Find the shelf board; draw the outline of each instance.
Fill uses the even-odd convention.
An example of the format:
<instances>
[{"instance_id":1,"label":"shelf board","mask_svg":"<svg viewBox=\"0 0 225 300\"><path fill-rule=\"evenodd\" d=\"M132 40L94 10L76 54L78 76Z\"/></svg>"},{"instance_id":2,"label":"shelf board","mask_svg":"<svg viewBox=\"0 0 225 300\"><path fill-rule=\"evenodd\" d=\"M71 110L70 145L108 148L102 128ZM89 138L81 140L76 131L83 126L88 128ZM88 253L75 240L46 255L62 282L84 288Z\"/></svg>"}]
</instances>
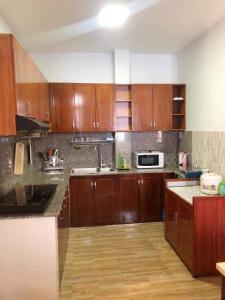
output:
<instances>
[{"instance_id":1,"label":"shelf board","mask_svg":"<svg viewBox=\"0 0 225 300\"><path fill-rule=\"evenodd\" d=\"M132 100L127 100L123 99L125 100L122 99L120 100L116 100L116 102L132 102Z\"/></svg>"},{"instance_id":2,"label":"shelf board","mask_svg":"<svg viewBox=\"0 0 225 300\"><path fill-rule=\"evenodd\" d=\"M130 116L125 115L127 116L123 115L125 116L122 115L120 116L116 116L116 118L132 118L131 114Z\"/></svg>"},{"instance_id":3,"label":"shelf board","mask_svg":"<svg viewBox=\"0 0 225 300\"><path fill-rule=\"evenodd\" d=\"M123 128L125 129L121 128L120 129L116 129L116 132L130 132L133 130L125 128Z\"/></svg>"},{"instance_id":4,"label":"shelf board","mask_svg":"<svg viewBox=\"0 0 225 300\"><path fill-rule=\"evenodd\" d=\"M170 131L185 131L185 129L183 128L172 128L174 129L170 129Z\"/></svg>"}]
</instances>

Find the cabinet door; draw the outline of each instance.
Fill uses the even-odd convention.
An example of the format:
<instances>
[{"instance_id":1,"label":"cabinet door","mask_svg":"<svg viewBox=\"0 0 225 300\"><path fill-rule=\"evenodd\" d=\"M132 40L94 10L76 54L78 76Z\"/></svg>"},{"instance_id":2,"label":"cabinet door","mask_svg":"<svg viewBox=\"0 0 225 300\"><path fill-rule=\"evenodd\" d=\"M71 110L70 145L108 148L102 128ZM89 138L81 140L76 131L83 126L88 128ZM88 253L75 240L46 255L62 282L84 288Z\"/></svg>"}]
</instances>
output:
<instances>
[{"instance_id":1,"label":"cabinet door","mask_svg":"<svg viewBox=\"0 0 225 300\"><path fill-rule=\"evenodd\" d=\"M134 84L136 85L132 85L132 90L131 88L132 94L132 130L135 131L145 131L153 129L152 108L153 103L152 102L152 85L138 84Z\"/></svg>"},{"instance_id":2,"label":"cabinet door","mask_svg":"<svg viewBox=\"0 0 225 300\"><path fill-rule=\"evenodd\" d=\"M170 85L164 84L155 84L157 85L153 85L153 123L154 129L163 130L167 130L172 129L172 89Z\"/></svg>"},{"instance_id":3,"label":"cabinet door","mask_svg":"<svg viewBox=\"0 0 225 300\"><path fill-rule=\"evenodd\" d=\"M73 110L74 106L75 96L75 85L71 83L54 83L50 85L51 97L51 114L52 130L56 132L70 132L75 130L75 122Z\"/></svg>"},{"instance_id":4,"label":"cabinet door","mask_svg":"<svg viewBox=\"0 0 225 300\"><path fill-rule=\"evenodd\" d=\"M154 177L146 175L141 179L142 184L141 195L141 210L142 222L155 222L160 221L161 203L161 191L160 186L161 180L159 176L158 177Z\"/></svg>"},{"instance_id":5,"label":"cabinet door","mask_svg":"<svg viewBox=\"0 0 225 300\"><path fill-rule=\"evenodd\" d=\"M93 196L92 181L90 178L84 177L78 177L74 178L70 178L70 221L71 227L88 226L92 225L93 223Z\"/></svg>"},{"instance_id":6,"label":"cabinet door","mask_svg":"<svg viewBox=\"0 0 225 300\"><path fill-rule=\"evenodd\" d=\"M60 213L58 217L58 228L68 228L70 227L69 210L70 203L69 192L68 188L67 188L65 193L61 209Z\"/></svg>"},{"instance_id":7,"label":"cabinet door","mask_svg":"<svg viewBox=\"0 0 225 300\"><path fill-rule=\"evenodd\" d=\"M114 224L115 222L115 213L116 215L115 206L115 199L114 182L114 178L108 177L107 178L95 177L94 180L94 224L97 225L105 225Z\"/></svg>"},{"instance_id":8,"label":"cabinet door","mask_svg":"<svg viewBox=\"0 0 225 300\"><path fill-rule=\"evenodd\" d=\"M76 127L79 132L86 132L95 130L95 85L93 84L76 84L76 88L75 107L76 123Z\"/></svg>"},{"instance_id":9,"label":"cabinet door","mask_svg":"<svg viewBox=\"0 0 225 300\"><path fill-rule=\"evenodd\" d=\"M114 85L110 84L97 84L96 87L96 99L95 103L96 107L96 126L98 131L112 131L114 130L115 118L115 96Z\"/></svg>"},{"instance_id":10,"label":"cabinet door","mask_svg":"<svg viewBox=\"0 0 225 300\"><path fill-rule=\"evenodd\" d=\"M49 96L49 87L48 83L42 82L40 85L40 89L39 91L40 95L40 99L42 99L41 114L41 120L43 120L45 122L50 122L50 113Z\"/></svg>"},{"instance_id":11,"label":"cabinet door","mask_svg":"<svg viewBox=\"0 0 225 300\"><path fill-rule=\"evenodd\" d=\"M188 268L192 271L193 271L193 209L191 205L179 199L178 202L178 246L177 251L179 255Z\"/></svg>"},{"instance_id":12,"label":"cabinet door","mask_svg":"<svg viewBox=\"0 0 225 300\"><path fill-rule=\"evenodd\" d=\"M129 177L125 176L120 178L120 204L119 219L119 223L133 223L140 222L140 186L141 182L139 177L135 176L131 176Z\"/></svg>"},{"instance_id":13,"label":"cabinet door","mask_svg":"<svg viewBox=\"0 0 225 300\"><path fill-rule=\"evenodd\" d=\"M0 35L0 135L6 136L9 135L15 135L16 131L15 122L15 115L16 111L15 104L16 106L15 89L15 80L13 71L12 50L12 36L3 34L4 35Z\"/></svg>"},{"instance_id":14,"label":"cabinet door","mask_svg":"<svg viewBox=\"0 0 225 300\"><path fill-rule=\"evenodd\" d=\"M44 77L31 58L24 49L18 42L14 37L13 40L13 47L15 70L15 75L17 94L17 114L26 116L34 118L42 119L42 114L43 98L40 97L40 87L43 80L47 83L47 81Z\"/></svg>"},{"instance_id":15,"label":"cabinet door","mask_svg":"<svg viewBox=\"0 0 225 300\"><path fill-rule=\"evenodd\" d=\"M176 173L164 173L161 181L161 200L162 198L161 203L161 212L163 213L163 217L164 217L165 211L165 195L166 187L165 180L168 179L172 179L177 177L178 176L174 174Z\"/></svg>"},{"instance_id":16,"label":"cabinet door","mask_svg":"<svg viewBox=\"0 0 225 300\"><path fill-rule=\"evenodd\" d=\"M167 190L166 190L165 209L165 234L167 239L174 248L177 249L177 226L178 220L177 201L177 197L171 192Z\"/></svg>"}]
</instances>

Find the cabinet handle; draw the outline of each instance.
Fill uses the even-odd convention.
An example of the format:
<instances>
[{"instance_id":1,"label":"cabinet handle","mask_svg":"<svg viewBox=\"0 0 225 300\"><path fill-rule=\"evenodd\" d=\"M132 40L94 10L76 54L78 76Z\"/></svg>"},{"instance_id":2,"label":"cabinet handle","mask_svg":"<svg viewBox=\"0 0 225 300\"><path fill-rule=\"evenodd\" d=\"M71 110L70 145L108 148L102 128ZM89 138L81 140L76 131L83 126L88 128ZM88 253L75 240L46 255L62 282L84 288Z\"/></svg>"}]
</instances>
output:
<instances>
[{"instance_id":1,"label":"cabinet handle","mask_svg":"<svg viewBox=\"0 0 225 300\"><path fill-rule=\"evenodd\" d=\"M151 122L150 121L149 126L152 128L153 123Z\"/></svg>"},{"instance_id":2,"label":"cabinet handle","mask_svg":"<svg viewBox=\"0 0 225 300\"><path fill-rule=\"evenodd\" d=\"M46 118L49 119L49 112L47 110L45 113Z\"/></svg>"},{"instance_id":3,"label":"cabinet handle","mask_svg":"<svg viewBox=\"0 0 225 300\"><path fill-rule=\"evenodd\" d=\"M94 183L95 182L91 181L91 188L94 189Z\"/></svg>"},{"instance_id":4,"label":"cabinet handle","mask_svg":"<svg viewBox=\"0 0 225 300\"><path fill-rule=\"evenodd\" d=\"M153 125L154 128L156 128L156 122L154 122Z\"/></svg>"},{"instance_id":5,"label":"cabinet handle","mask_svg":"<svg viewBox=\"0 0 225 300\"><path fill-rule=\"evenodd\" d=\"M72 125L74 129L75 127L75 122L72 122Z\"/></svg>"},{"instance_id":6,"label":"cabinet handle","mask_svg":"<svg viewBox=\"0 0 225 300\"><path fill-rule=\"evenodd\" d=\"M96 128L96 124L97 123L93 122L93 128Z\"/></svg>"},{"instance_id":7,"label":"cabinet handle","mask_svg":"<svg viewBox=\"0 0 225 300\"><path fill-rule=\"evenodd\" d=\"M144 182L143 179L141 179L141 183L143 186Z\"/></svg>"},{"instance_id":8,"label":"cabinet handle","mask_svg":"<svg viewBox=\"0 0 225 300\"><path fill-rule=\"evenodd\" d=\"M99 128L99 122L96 122L96 128Z\"/></svg>"},{"instance_id":9,"label":"cabinet handle","mask_svg":"<svg viewBox=\"0 0 225 300\"><path fill-rule=\"evenodd\" d=\"M30 102L28 101L26 102L25 102L27 114L28 116L31 115L30 110Z\"/></svg>"},{"instance_id":10,"label":"cabinet handle","mask_svg":"<svg viewBox=\"0 0 225 300\"><path fill-rule=\"evenodd\" d=\"M96 191L97 185L96 180L94 183L94 188Z\"/></svg>"},{"instance_id":11,"label":"cabinet handle","mask_svg":"<svg viewBox=\"0 0 225 300\"><path fill-rule=\"evenodd\" d=\"M139 178L137 182L139 187L140 187L141 183L141 180Z\"/></svg>"},{"instance_id":12,"label":"cabinet handle","mask_svg":"<svg viewBox=\"0 0 225 300\"><path fill-rule=\"evenodd\" d=\"M175 215L175 222L177 225L178 221L178 213L174 213Z\"/></svg>"}]
</instances>

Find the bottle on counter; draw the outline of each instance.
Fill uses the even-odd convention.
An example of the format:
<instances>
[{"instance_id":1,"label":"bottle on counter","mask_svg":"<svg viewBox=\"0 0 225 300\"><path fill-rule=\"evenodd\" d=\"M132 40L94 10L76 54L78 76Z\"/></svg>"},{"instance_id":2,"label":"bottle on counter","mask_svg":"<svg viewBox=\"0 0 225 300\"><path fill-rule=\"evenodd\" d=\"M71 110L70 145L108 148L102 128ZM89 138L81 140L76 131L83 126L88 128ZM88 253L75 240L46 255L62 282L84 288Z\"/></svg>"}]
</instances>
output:
<instances>
[{"instance_id":1,"label":"bottle on counter","mask_svg":"<svg viewBox=\"0 0 225 300\"><path fill-rule=\"evenodd\" d=\"M128 169L127 159L123 157L125 156L121 153L119 153L118 158L118 169L123 170L124 170Z\"/></svg>"}]
</instances>

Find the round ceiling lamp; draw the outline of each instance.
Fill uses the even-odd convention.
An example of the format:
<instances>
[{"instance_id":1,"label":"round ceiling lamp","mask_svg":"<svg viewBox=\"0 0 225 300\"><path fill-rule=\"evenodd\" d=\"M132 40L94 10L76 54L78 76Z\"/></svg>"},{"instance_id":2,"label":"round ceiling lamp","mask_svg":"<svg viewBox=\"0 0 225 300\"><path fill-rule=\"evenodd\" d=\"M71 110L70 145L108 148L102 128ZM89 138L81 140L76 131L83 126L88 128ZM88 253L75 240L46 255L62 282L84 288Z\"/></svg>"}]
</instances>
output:
<instances>
[{"instance_id":1,"label":"round ceiling lamp","mask_svg":"<svg viewBox=\"0 0 225 300\"><path fill-rule=\"evenodd\" d=\"M124 24L128 18L129 14L129 11L127 7L123 5L116 4L112 4L103 8L100 12L98 16L98 20L101 26L104 27L111 28L115 28L120 26Z\"/></svg>"}]
</instances>

